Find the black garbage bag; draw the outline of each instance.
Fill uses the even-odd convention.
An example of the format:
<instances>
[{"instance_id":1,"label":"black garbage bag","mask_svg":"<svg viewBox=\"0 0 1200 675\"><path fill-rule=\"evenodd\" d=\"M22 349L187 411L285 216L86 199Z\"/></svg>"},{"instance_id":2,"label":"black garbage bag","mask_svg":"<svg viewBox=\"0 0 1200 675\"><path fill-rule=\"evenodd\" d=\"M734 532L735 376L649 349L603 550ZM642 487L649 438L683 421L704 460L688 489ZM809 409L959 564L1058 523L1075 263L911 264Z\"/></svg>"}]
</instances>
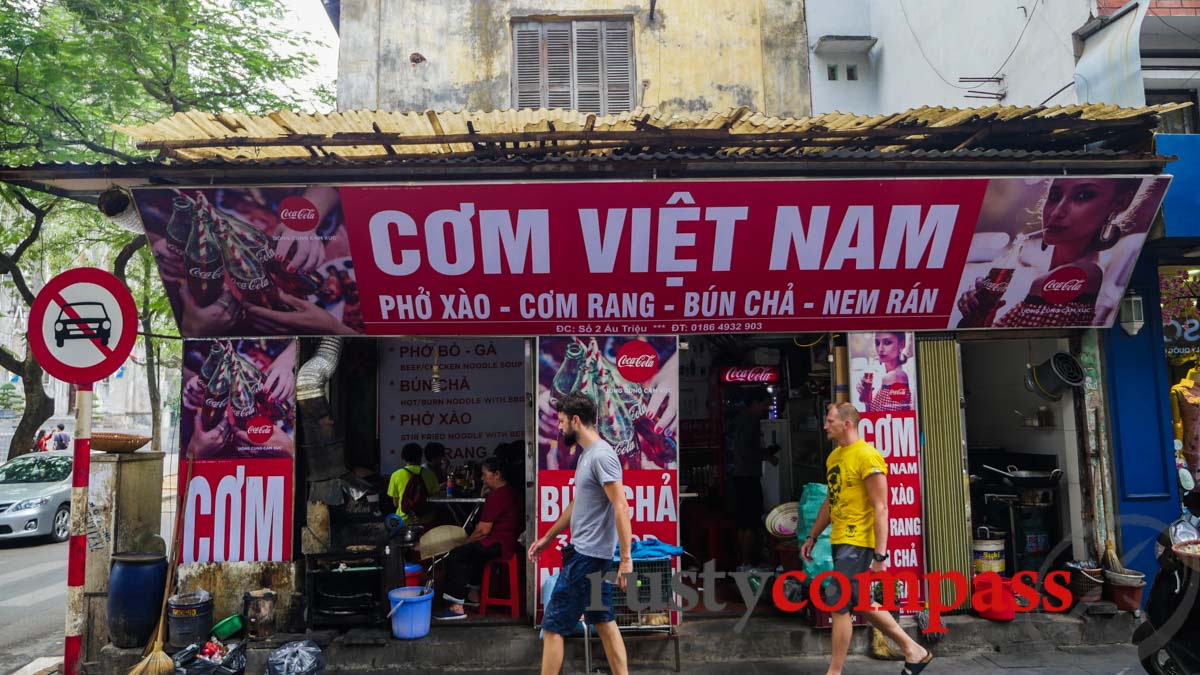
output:
<instances>
[{"instance_id":1,"label":"black garbage bag","mask_svg":"<svg viewBox=\"0 0 1200 675\"><path fill-rule=\"evenodd\" d=\"M320 647L314 642L309 640L288 643L272 652L267 661L267 675L323 675L325 664Z\"/></svg>"},{"instance_id":2,"label":"black garbage bag","mask_svg":"<svg viewBox=\"0 0 1200 675\"><path fill-rule=\"evenodd\" d=\"M244 675L246 667L246 647L245 642L232 646L222 661L218 663L197 657L200 647L194 644L175 654L174 658L175 670L175 675Z\"/></svg>"}]
</instances>

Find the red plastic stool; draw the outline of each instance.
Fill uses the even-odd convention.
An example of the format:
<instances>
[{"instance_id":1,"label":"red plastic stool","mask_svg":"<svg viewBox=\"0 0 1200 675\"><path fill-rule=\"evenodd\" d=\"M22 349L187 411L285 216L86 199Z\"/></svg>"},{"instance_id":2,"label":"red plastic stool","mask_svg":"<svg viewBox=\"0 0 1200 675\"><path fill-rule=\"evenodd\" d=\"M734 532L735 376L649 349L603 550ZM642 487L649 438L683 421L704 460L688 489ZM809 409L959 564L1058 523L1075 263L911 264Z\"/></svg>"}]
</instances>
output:
<instances>
[{"instance_id":1,"label":"red plastic stool","mask_svg":"<svg viewBox=\"0 0 1200 675\"><path fill-rule=\"evenodd\" d=\"M518 556L514 554L506 559L494 559L490 561L483 577L480 595L479 615L486 615L489 606L508 607L512 618L520 617L521 597L521 592L518 579L519 572L518 565ZM508 597L492 596L491 591L491 580L497 574L503 574L507 571L509 593Z\"/></svg>"}]
</instances>

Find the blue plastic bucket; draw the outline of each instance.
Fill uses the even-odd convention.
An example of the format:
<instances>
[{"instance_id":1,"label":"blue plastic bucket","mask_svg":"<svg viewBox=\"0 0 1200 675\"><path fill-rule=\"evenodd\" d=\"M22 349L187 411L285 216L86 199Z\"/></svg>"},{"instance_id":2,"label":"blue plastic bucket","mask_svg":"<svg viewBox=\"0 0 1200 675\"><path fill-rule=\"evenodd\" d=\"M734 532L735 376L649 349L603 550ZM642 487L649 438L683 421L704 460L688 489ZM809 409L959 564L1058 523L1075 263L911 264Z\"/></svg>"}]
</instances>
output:
<instances>
[{"instance_id":1,"label":"blue plastic bucket","mask_svg":"<svg viewBox=\"0 0 1200 675\"><path fill-rule=\"evenodd\" d=\"M395 589L389 592L388 597L391 608L390 618L393 636L398 639L416 639L424 637L429 633L432 607L433 590L418 586Z\"/></svg>"}]
</instances>

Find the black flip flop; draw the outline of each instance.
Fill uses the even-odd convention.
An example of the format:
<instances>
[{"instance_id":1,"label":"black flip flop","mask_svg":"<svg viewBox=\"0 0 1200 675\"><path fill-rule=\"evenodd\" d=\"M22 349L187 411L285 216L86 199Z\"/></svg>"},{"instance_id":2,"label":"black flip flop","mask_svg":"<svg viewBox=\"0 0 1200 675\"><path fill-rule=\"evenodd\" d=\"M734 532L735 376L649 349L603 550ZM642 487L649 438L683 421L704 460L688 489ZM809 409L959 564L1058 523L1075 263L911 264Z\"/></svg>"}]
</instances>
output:
<instances>
[{"instance_id":1,"label":"black flip flop","mask_svg":"<svg viewBox=\"0 0 1200 675\"><path fill-rule=\"evenodd\" d=\"M923 671L932 661L934 657L931 651L927 651L927 657L918 663L910 663L906 662L901 675L917 675Z\"/></svg>"}]
</instances>

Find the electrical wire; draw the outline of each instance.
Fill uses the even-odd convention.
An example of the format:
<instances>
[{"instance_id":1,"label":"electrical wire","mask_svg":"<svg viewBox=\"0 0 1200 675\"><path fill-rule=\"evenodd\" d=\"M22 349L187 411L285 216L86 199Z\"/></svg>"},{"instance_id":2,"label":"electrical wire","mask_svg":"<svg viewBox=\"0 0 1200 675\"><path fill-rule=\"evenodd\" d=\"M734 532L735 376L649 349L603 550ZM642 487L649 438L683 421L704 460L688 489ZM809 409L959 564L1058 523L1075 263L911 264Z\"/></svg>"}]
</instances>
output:
<instances>
[{"instance_id":1,"label":"electrical wire","mask_svg":"<svg viewBox=\"0 0 1200 675\"><path fill-rule=\"evenodd\" d=\"M1044 105L1059 94L1075 84L1074 79L1072 81L1063 86L1050 95L1037 105L1041 106Z\"/></svg>"},{"instance_id":2,"label":"electrical wire","mask_svg":"<svg viewBox=\"0 0 1200 675\"><path fill-rule=\"evenodd\" d=\"M973 86L967 86L957 85L951 82L940 72L926 53L921 41L912 25L905 6L904 0L900 0L899 5L910 33L912 35L920 53L935 75L947 85L960 90L969 91Z\"/></svg>"},{"instance_id":3,"label":"electrical wire","mask_svg":"<svg viewBox=\"0 0 1200 675\"><path fill-rule=\"evenodd\" d=\"M1155 12L1152 9L1148 12L1167 28L1177 33L1183 37L1199 45L1200 45L1200 39L1197 38L1188 34L1177 27L1170 24L1160 15Z\"/></svg>"},{"instance_id":4,"label":"electrical wire","mask_svg":"<svg viewBox=\"0 0 1200 675\"><path fill-rule=\"evenodd\" d=\"M994 78L999 74L1012 58L1020 44L1026 31L1031 23L1039 3L1035 0L1030 10L1025 24L1011 50L1005 59L992 75L991 77Z\"/></svg>"},{"instance_id":5,"label":"electrical wire","mask_svg":"<svg viewBox=\"0 0 1200 675\"><path fill-rule=\"evenodd\" d=\"M793 336L793 343L796 347L805 348L809 348L817 346L827 338L829 334L822 334L818 339L811 343L806 344L802 344L798 342L796 336Z\"/></svg>"}]
</instances>

